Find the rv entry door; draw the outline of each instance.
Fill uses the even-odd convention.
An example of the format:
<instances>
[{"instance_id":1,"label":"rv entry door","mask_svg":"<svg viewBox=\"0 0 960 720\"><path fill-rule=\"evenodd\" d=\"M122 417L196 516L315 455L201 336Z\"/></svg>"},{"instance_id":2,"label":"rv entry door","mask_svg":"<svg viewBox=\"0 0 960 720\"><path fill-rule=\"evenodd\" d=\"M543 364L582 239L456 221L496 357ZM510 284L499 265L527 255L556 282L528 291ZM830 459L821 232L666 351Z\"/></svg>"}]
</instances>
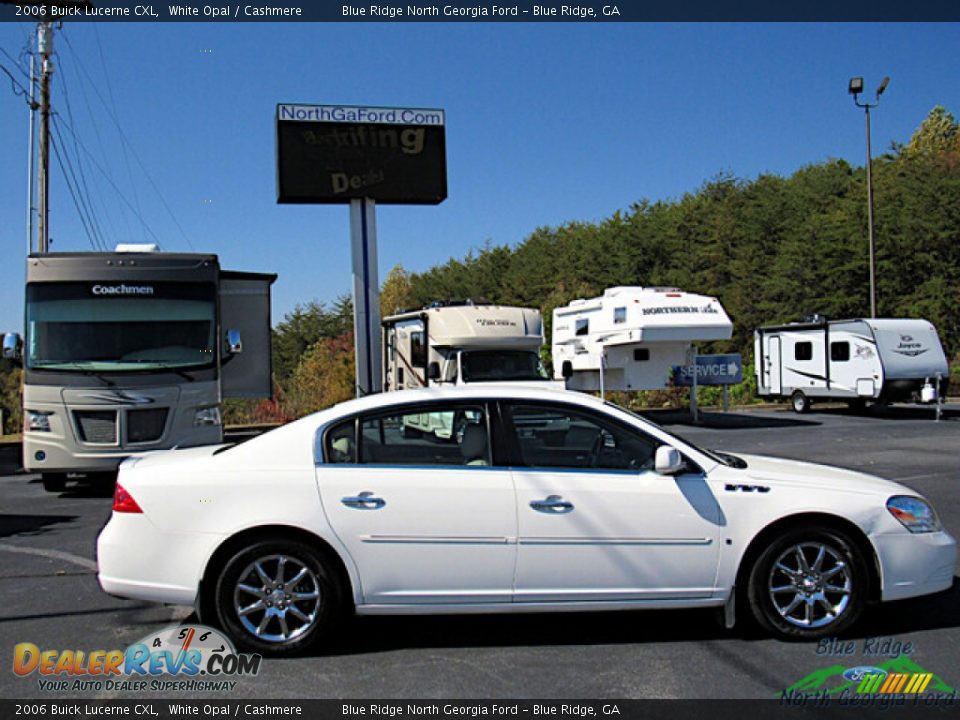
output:
<instances>
[{"instance_id":1,"label":"rv entry door","mask_svg":"<svg viewBox=\"0 0 960 720\"><path fill-rule=\"evenodd\" d=\"M767 386L770 393L776 395L782 392L781 338L777 335L769 335L765 337L766 346L765 351L766 365L764 369L767 378Z\"/></svg>"}]
</instances>

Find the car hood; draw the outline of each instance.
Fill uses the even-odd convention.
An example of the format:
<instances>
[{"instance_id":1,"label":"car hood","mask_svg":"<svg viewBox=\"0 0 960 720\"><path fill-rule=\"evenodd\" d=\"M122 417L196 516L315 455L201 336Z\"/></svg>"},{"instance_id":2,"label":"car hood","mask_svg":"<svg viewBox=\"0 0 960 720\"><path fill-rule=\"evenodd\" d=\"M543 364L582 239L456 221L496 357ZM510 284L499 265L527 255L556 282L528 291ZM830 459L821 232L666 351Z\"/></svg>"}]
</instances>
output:
<instances>
[{"instance_id":1,"label":"car hood","mask_svg":"<svg viewBox=\"0 0 960 720\"><path fill-rule=\"evenodd\" d=\"M818 488L876 495L918 494L902 484L864 473L825 465L771 457L736 453L748 464L746 469L733 471L755 481L771 485L790 486L808 488Z\"/></svg>"}]
</instances>

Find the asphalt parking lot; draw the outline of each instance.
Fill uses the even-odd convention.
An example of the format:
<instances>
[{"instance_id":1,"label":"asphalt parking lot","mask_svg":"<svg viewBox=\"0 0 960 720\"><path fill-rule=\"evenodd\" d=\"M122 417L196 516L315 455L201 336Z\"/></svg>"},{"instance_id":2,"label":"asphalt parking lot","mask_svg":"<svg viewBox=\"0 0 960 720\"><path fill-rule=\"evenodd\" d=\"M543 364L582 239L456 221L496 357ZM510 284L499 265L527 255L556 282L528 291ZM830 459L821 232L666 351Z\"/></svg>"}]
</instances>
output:
<instances>
[{"instance_id":1,"label":"asphalt parking lot","mask_svg":"<svg viewBox=\"0 0 960 720\"><path fill-rule=\"evenodd\" d=\"M677 611L428 618L364 618L349 622L334 648L305 658L265 661L258 677L242 679L229 697L284 698L773 698L801 679L832 666L879 665L888 655L868 655L866 649L894 651L911 643L909 659L953 687L960 687L960 585L938 596L874 607L850 636L856 652L847 658L818 654L817 644L780 642L742 631L721 629L712 611ZM35 476L16 474L0 476L0 649L9 663L15 643L32 642L44 649L120 649L165 626L190 618L190 609L119 600L101 593L95 578L94 542L110 511L110 499L80 488L46 495ZM929 409L889 408L856 415L837 409L801 415L775 410L706 414L704 425L693 427L681 417L663 413L656 419L696 443L733 452L751 452L833 464L903 481L931 499L948 531L960 536L960 405L953 404L939 423ZM21 679L8 670L0 674L0 698L52 697L39 689L36 675ZM132 694L104 690L86 697L125 698ZM890 639L887 646L870 638Z\"/></svg>"}]
</instances>

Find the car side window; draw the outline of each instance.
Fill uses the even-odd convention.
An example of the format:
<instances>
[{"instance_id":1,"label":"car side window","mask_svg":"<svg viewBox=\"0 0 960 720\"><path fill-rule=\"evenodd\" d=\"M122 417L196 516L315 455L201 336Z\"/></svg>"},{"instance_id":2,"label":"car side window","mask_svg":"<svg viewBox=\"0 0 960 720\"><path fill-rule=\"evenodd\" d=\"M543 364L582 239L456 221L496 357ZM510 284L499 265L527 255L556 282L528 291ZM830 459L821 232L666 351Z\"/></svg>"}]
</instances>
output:
<instances>
[{"instance_id":1,"label":"car side window","mask_svg":"<svg viewBox=\"0 0 960 720\"><path fill-rule=\"evenodd\" d=\"M637 470L652 469L658 441L636 430L629 429L577 410L559 407L516 404L508 406L508 412L514 428L523 464L530 467L583 468L618 470Z\"/></svg>"},{"instance_id":2,"label":"car side window","mask_svg":"<svg viewBox=\"0 0 960 720\"><path fill-rule=\"evenodd\" d=\"M421 408L406 408L392 412L360 417L359 460L360 464L488 466L491 459L486 412L483 404L459 404L454 406L425 406Z\"/></svg>"}]
</instances>

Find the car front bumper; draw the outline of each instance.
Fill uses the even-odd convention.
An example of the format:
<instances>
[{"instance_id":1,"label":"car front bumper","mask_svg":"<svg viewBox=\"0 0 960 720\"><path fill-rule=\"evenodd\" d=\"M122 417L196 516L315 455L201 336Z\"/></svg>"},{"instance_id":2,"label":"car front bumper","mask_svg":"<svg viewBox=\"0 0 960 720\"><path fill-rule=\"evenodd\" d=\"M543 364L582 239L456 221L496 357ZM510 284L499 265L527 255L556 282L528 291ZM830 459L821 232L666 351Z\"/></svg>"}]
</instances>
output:
<instances>
[{"instance_id":1,"label":"car front bumper","mask_svg":"<svg viewBox=\"0 0 960 720\"><path fill-rule=\"evenodd\" d=\"M882 601L897 600L940 592L952 586L956 569L957 547L955 539L944 531L930 533L915 533L901 532L880 534L872 537L878 552L882 582Z\"/></svg>"}]
</instances>

